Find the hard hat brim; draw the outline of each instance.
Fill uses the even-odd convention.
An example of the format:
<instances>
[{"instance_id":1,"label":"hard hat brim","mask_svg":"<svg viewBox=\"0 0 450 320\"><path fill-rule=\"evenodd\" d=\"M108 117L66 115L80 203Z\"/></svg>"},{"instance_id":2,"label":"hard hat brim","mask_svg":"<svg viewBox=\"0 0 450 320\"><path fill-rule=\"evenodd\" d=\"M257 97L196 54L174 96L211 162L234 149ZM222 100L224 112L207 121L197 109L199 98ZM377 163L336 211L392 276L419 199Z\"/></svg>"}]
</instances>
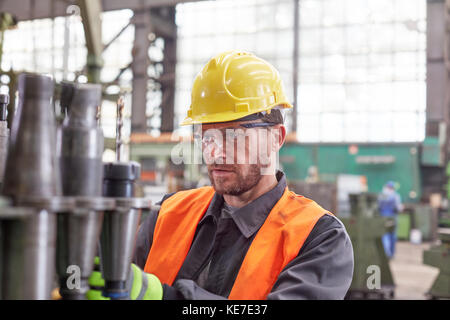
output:
<instances>
[{"instance_id":1,"label":"hard hat brim","mask_svg":"<svg viewBox=\"0 0 450 320\"><path fill-rule=\"evenodd\" d=\"M194 117L186 117L180 124L180 126L199 124L208 123L217 123L233 121L247 116L250 114L247 112L225 112L222 113L198 115ZM294 107L288 102L286 101L282 101L256 111L253 113L256 113L270 110L277 106L281 106L285 109L289 109Z\"/></svg>"}]
</instances>

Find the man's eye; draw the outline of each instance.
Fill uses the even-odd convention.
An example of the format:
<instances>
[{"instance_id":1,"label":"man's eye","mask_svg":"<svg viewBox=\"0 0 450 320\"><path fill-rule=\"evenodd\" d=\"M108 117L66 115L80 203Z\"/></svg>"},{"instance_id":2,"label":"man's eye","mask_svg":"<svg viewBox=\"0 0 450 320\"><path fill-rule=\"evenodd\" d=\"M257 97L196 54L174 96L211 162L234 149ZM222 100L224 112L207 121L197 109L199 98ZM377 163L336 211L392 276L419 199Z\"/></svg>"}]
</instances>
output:
<instances>
[{"instance_id":1,"label":"man's eye","mask_svg":"<svg viewBox=\"0 0 450 320\"><path fill-rule=\"evenodd\" d=\"M202 142L205 144L211 144L215 142L215 138L214 137L206 136L204 138L203 136Z\"/></svg>"}]
</instances>

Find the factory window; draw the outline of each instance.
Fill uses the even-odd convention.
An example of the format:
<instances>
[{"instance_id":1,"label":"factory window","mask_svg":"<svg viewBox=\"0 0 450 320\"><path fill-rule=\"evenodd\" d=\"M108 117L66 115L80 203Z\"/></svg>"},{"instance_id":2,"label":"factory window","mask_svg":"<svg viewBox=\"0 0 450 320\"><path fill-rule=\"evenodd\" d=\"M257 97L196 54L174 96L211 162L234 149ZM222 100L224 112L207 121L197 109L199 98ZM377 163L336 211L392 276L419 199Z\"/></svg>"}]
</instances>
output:
<instances>
[{"instance_id":1,"label":"factory window","mask_svg":"<svg viewBox=\"0 0 450 320\"><path fill-rule=\"evenodd\" d=\"M248 0L244 1L234 0L221 0L217 1L204 1L176 5L176 22L178 29L176 82L175 111L175 125L176 129L185 116L190 103L190 90L195 76L212 56L226 50L237 49L252 52L269 61L278 69L283 80L290 101L292 101L293 94L292 85L292 63L294 18L293 14L294 4L293 0ZM185 132L191 128L181 127L180 131Z\"/></svg>"},{"instance_id":2,"label":"factory window","mask_svg":"<svg viewBox=\"0 0 450 320\"><path fill-rule=\"evenodd\" d=\"M317 142L388 142L421 141L425 134L425 112L426 22L426 0L301 0L300 5L300 15L299 96L298 133L300 141Z\"/></svg>"},{"instance_id":3,"label":"factory window","mask_svg":"<svg viewBox=\"0 0 450 320\"><path fill-rule=\"evenodd\" d=\"M4 40L4 52L1 63L1 70L6 71L11 69L17 72L25 71L51 74L57 82L66 79L70 81L74 81L78 70L79 72L85 65L87 51L85 45L84 32L80 17L76 16L71 16L67 18L63 17L57 17L54 19L42 19L19 22L17 28L5 31ZM69 33L64 32L66 26L70 29ZM69 41L65 47L65 38Z\"/></svg>"},{"instance_id":4,"label":"factory window","mask_svg":"<svg viewBox=\"0 0 450 320\"><path fill-rule=\"evenodd\" d=\"M85 69L87 52L83 27L80 16L75 15L65 17L57 17L53 19L41 19L19 22L16 29L4 31L4 51L1 62L0 69L3 73L13 70L17 72L27 71L50 74L58 82L64 79L70 81L87 82ZM129 136L129 117L131 113L131 86L132 76L131 71L127 70L117 77L122 68L126 67L132 60L132 50L134 38L134 26L130 25L103 53L104 64L100 76L102 83L110 83L106 92L110 98L104 97L102 108L101 122L105 137L114 138L116 134L115 130L116 122L116 98L119 93L124 94L126 108L124 122L124 136ZM103 43L106 44L117 35L120 30L128 24L134 13L130 10L119 10L102 13L102 35ZM7 93L8 76L4 75L0 77L0 91ZM60 110L55 108L56 113Z\"/></svg>"},{"instance_id":5,"label":"factory window","mask_svg":"<svg viewBox=\"0 0 450 320\"><path fill-rule=\"evenodd\" d=\"M297 135L300 142L402 142L423 140L425 135L426 15L426 0L301 0L299 10L299 25L298 122ZM265 0L261 1L217 0L181 4L177 6L178 43L177 50L175 128L183 118L190 103L190 90L195 76L210 57L224 50L235 49L250 51L269 61L281 72L289 100L293 101L293 86L294 0ZM288 112L287 122L289 130L292 113Z\"/></svg>"}]
</instances>

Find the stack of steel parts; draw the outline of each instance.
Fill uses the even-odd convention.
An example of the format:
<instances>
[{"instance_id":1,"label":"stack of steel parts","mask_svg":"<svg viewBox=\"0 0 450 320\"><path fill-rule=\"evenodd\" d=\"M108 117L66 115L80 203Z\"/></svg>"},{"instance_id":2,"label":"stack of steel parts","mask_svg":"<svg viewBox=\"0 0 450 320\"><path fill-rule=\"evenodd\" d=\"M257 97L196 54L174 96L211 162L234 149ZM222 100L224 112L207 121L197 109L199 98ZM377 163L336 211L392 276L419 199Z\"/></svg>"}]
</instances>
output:
<instances>
[{"instance_id":1,"label":"stack of steel parts","mask_svg":"<svg viewBox=\"0 0 450 320\"><path fill-rule=\"evenodd\" d=\"M34 74L24 73L19 76L18 90L19 96L19 104L12 125L2 194L12 202L12 208L2 210L0 214L2 241L2 299L49 299L53 283L55 271L56 232L56 212L66 212L73 209L73 200L62 197L62 192L59 165L56 154L56 128L54 114L51 105L54 84L50 77Z\"/></svg>"},{"instance_id":2,"label":"stack of steel parts","mask_svg":"<svg viewBox=\"0 0 450 320\"><path fill-rule=\"evenodd\" d=\"M382 242L382 235L388 231L392 231L395 227L395 221L391 218L383 217L379 214L376 194L368 193L363 193L359 194L349 194L350 199L351 215L347 218L341 218L351 239L354 252L354 272L351 286L347 294L346 299L390 299L394 298L395 286L387 257L384 250Z\"/></svg>"},{"instance_id":3,"label":"stack of steel parts","mask_svg":"<svg viewBox=\"0 0 450 320\"><path fill-rule=\"evenodd\" d=\"M103 192L104 196L113 198L116 202L116 209L105 213L104 223L101 236L101 263L103 270L103 276L105 280L105 289L103 295L112 299L126 299L129 295L126 283L130 270L130 265L132 260L136 234L142 209L150 209L151 201L144 198L136 197L136 181L140 176L140 165L135 162L116 162L104 164L104 179Z\"/></svg>"},{"instance_id":4,"label":"stack of steel parts","mask_svg":"<svg viewBox=\"0 0 450 320\"><path fill-rule=\"evenodd\" d=\"M52 290L58 287L61 297L68 300L85 299L88 287L88 278L93 270L95 254L99 254L102 262L101 267L106 284L105 295L120 299L128 295L125 283L129 275L138 225L142 209L150 208L150 200L136 197L135 185L140 176L140 167L137 163L120 162L103 164L104 138L98 122L98 108L101 102L101 85L62 82L60 102L64 119L60 127L56 126L55 115L51 102L54 90L53 80L49 76L25 73L19 76L19 104L12 124L11 133L8 141L8 129L2 123L4 112L0 113L0 170L2 157L6 159L4 180L0 202L0 299L50 299ZM0 111L6 107L8 99L0 95Z\"/></svg>"},{"instance_id":5,"label":"stack of steel parts","mask_svg":"<svg viewBox=\"0 0 450 320\"><path fill-rule=\"evenodd\" d=\"M101 86L92 84L76 84L64 83L62 87L61 98L61 105L66 116L58 132L59 157L61 172L63 194L68 197L74 197L76 209L70 212L63 212L58 215L57 269L60 281L60 293L63 299L72 300L84 299L89 288L88 279L92 271L102 224L104 211L113 209L115 204L113 200L102 197L102 159L104 139L102 131L97 122L97 108L101 102ZM72 276L78 273L81 279Z\"/></svg>"},{"instance_id":6,"label":"stack of steel parts","mask_svg":"<svg viewBox=\"0 0 450 320\"><path fill-rule=\"evenodd\" d=\"M150 208L152 202L148 199L137 197L137 182L140 178L141 172L140 164L136 162L121 162L121 156L123 116L124 105L122 96L118 101L117 106L116 133L116 162L104 164L103 169L104 176L103 191L104 196L115 200L116 206L115 210L108 211L105 215L101 238L100 254L102 271L105 282L105 287L103 292L103 296L115 300L127 299L129 295L127 284L127 280L131 270L130 266L132 260L137 231L142 211Z\"/></svg>"}]
</instances>

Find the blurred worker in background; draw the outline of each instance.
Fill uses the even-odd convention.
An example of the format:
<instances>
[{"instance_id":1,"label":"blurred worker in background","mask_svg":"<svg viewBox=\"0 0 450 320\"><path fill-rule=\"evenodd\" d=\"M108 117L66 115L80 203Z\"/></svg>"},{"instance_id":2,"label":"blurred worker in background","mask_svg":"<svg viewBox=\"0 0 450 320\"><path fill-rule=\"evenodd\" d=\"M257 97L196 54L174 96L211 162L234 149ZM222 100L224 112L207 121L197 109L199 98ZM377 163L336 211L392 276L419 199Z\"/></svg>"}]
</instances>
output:
<instances>
[{"instance_id":1,"label":"blurred worker in background","mask_svg":"<svg viewBox=\"0 0 450 320\"><path fill-rule=\"evenodd\" d=\"M209 61L197 76L193 84L191 105L182 125L194 125L194 135L201 143L203 158L206 163L211 186L177 192L163 197L159 211L152 211L140 227L137 240L131 288L131 299L146 297L156 299L343 299L352 281L353 269L353 251L350 239L343 225L336 217L313 201L288 190L285 174L277 169L278 152L284 142L286 134L282 109L292 107L285 96L279 73L267 62L249 53L232 51L220 54Z\"/></svg>"},{"instance_id":2,"label":"blurred worker in background","mask_svg":"<svg viewBox=\"0 0 450 320\"><path fill-rule=\"evenodd\" d=\"M395 183L392 181L388 181L384 186L382 192L379 194L378 199L379 210L381 215L386 217L390 217L395 219L395 227L393 231L386 233L382 236L382 240L385 252L388 258L393 258L395 251L395 246L397 239L396 233L397 225L397 214L403 210L403 206L401 202L401 198L399 194L395 191Z\"/></svg>"}]
</instances>

